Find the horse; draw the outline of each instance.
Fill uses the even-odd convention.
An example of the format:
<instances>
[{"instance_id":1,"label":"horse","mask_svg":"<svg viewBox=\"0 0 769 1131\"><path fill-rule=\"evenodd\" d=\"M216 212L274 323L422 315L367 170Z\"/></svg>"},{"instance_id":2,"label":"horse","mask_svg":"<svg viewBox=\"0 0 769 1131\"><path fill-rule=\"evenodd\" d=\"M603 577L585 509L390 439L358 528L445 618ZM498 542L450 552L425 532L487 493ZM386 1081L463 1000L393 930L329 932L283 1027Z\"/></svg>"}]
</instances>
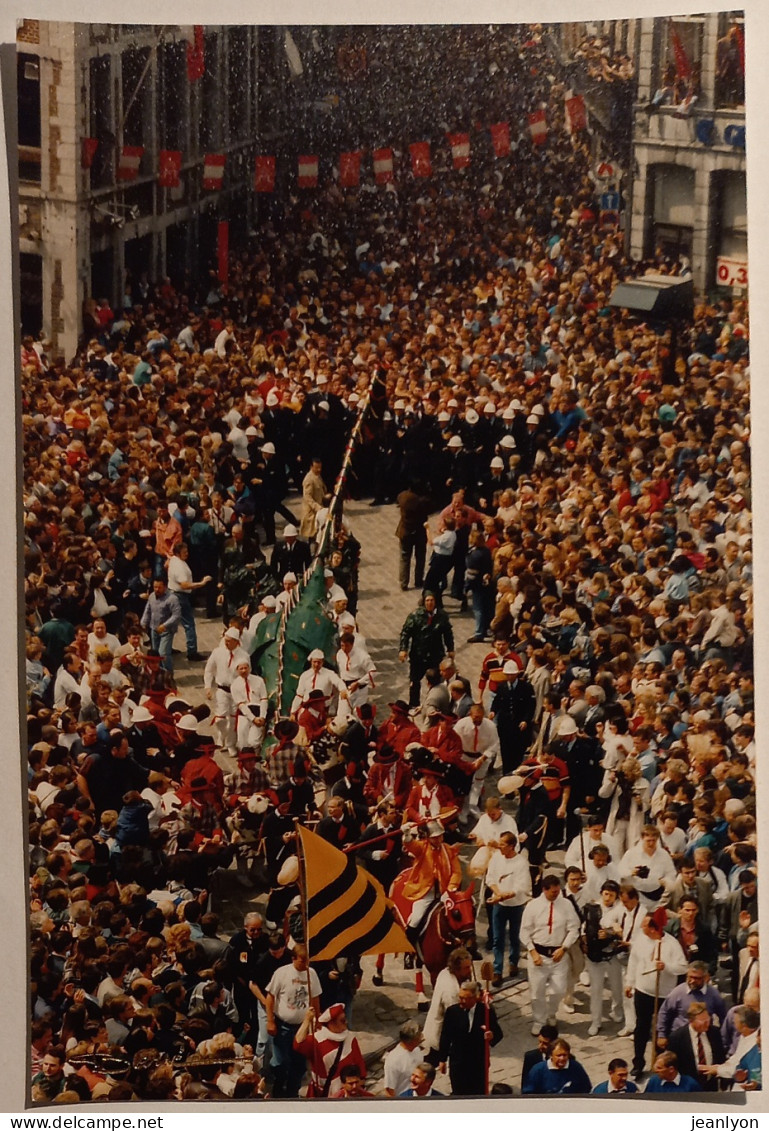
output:
<instances>
[{"instance_id":1,"label":"horse","mask_svg":"<svg viewBox=\"0 0 769 1131\"><path fill-rule=\"evenodd\" d=\"M445 967L449 952L458 946L465 945L472 952L476 951L475 930L475 911L473 897L474 883L471 882L467 889L444 893L426 915L419 937L419 950L415 957L415 988L419 1012L427 1011L429 1003L424 991L423 967L427 968L433 986L438 973ZM390 895L399 924L405 929L411 910L411 902L403 896L403 888L411 869L406 867L396 878L391 888ZM384 985L383 977L385 954L378 954L374 985Z\"/></svg>"}]
</instances>

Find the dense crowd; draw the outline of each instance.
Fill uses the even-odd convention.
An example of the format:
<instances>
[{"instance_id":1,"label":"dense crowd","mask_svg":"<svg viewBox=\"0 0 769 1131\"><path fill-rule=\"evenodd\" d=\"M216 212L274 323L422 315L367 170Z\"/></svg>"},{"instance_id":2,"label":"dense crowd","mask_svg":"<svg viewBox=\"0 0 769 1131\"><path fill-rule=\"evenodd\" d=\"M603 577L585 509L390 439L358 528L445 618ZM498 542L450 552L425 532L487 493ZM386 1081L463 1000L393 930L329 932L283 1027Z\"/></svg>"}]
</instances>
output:
<instances>
[{"instance_id":1,"label":"dense crowd","mask_svg":"<svg viewBox=\"0 0 769 1131\"><path fill-rule=\"evenodd\" d=\"M56 359L30 338L22 346L29 841L32 1099L39 1101L294 1096L309 1070L309 1095L366 1095L366 1065L349 1024L362 969L352 957L308 965L289 867L296 819L342 849L365 841L356 858L386 885L408 864L413 907L405 929L415 947L436 894L462 886L462 845L473 843L472 871L483 879L495 989L527 972L532 1002L524 1020L540 1042L524 1063L523 1093L591 1090L591 1083L556 1028L581 980L590 984L591 1036L605 1027L605 982L613 1021L633 1040L633 1073L642 1079L654 1037L652 1092L756 1086L760 1080L748 330L744 301L701 302L673 335L608 305L614 284L649 267L675 273L675 262L630 263L617 233L597 228L588 138L564 131L562 86L539 36L514 37L522 73L507 93L546 102L553 129L544 148L520 137L514 163L347 193L334 186L282 207L231 265L229 283L132 280L120 309L93 302L76 358ZM322 558L334 646L310 651L288 716L276 717L260 667L260 625L293 604L320 537L349 432L365 412L345 487L352 496L399 505L400 585L419 600L392 646L408 669L409 691L376 723L373 665L357 615L358 577L367 557L340 512ZM503 1036L464 950L455 948L435 985L425 1028L407 1024L385 1070L384 1095L428 1095L447 1064L454 1095L482 1091L485 1048ZM270 896L230 939L220 932L215 900L224 869ZM470 603L482 673L477 685L456 670L454 636ZM180 693L175 683L173 640L183 629L188 672L200 664L199 690ZM222 620L222 638L208 657L198 649L195 611ZM600 1091L633 1091L627 1062L615 1057Z\"/></svg>"}]
</instances>

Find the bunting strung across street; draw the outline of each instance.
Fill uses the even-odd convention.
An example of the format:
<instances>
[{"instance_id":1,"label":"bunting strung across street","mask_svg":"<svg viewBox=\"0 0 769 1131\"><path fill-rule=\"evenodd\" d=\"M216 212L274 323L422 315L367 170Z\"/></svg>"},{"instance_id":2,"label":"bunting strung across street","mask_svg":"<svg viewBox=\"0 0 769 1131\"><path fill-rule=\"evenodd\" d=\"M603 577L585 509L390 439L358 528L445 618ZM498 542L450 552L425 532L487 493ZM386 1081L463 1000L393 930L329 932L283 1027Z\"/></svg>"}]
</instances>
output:
<instances>
[{"instance_id":1,"label":"bunting strung across street","mask_svg":"<svg viewBox=\"0 0 769 1131\"><path fill-rule=\"evenodd\" d=\"M360 169L361 155L360 151L340 153L339 166L339 182L341 186L349 188L358 186L360 181Z\"/></svg>"},{"instance_id":2,"label":"bunting strung across street","mask_svg":"<svg viewBox=\"0 0 769 1131\"><path fill-rule=\"evenodd\" d=\"M496 157L507 157L510 153L511 148L509 122L500 122L494 124L489 127L493 150Z\"/></svg>"},{"instance_id":3,"label":"bunting strung across street","mask_svg":"<svg viewBox=\"0 0 769 1131\"><path fill-rule=\"evenodd\" d=\"M120 151L117 172L117 180L124 181L132 181L137 179L142 157L144 152L144 148L140 146L123 146Z\"/></svg>"},{"instance_id":4,"label":"bunting strung across street","mask_svg":"<svg viewBox=\"0 0 769 1131\"><path fill-rule=\"evenodd\" d=\"M394 178L393 167L393 151L389 148L381 148L373 151L372 155L375 178L377 184L384 184L393 183Z\"/></svg>"},{"instance_id":5,"label":"bunting strung across street","mask_svg":"<svg viewBox=\"0 0 769 1131\"><path fill-rule=\"evenodd\" d=\"M313 188L317 186L318 182L318 156L299 156L298 161L298 187L303 188Z\"/></svg>"},{"instance_id":6,"label":"bunting strung across street","mask_svg":"<svg viewBox=\"0 0 769 1131\"><path fill-rule=\"evenodd\" d=\"M274 192L275 180L276 161L274 156L257 156L255 159L255 167L254 188L256 192Z\"/></svg>"},{"instance_id":7,"label":"bunting strung across street","mask_svg":"<svg viewBox=\"0 0 769 1131\"><path fill-rule=\"evenodd\" d=\"M430 146L429 142L412 143L409 147L411 158L413 175L416 177L430 177L432 173L430 151Z\"/></svg>"},{"instance_id":8,"label":"bunting strung across street","mask_svg":"<svg viewBox=\"0 0 769 1131\"><path fill-rule=\"evenodd\" d=\"M453 166L455 170L468 167L470 163L470 138L469 133L447 134L451 150Z\"/></svg>"},{"instance_id":9,"label":"bunting strung across street","mask_svg":"<svg viewBox=\"0 0 769 1131\"><path fill-rule=\"evenodd\" d=\"M204 159L203 178L202 185L205 190L218 190L222 187L224 172L226 158L224 154L206 154Z\"/></svg>"},{"instance_id":10,"label":"bunting strung across street","mask_svg":"<svg viewBox=\"0 0 769 1131\"><path fill-rule=\"evenodd\" d=\"M528 115L529 128L532 144L537 145L541 145L545 143L547 139L548 130L547 125L546 112L543 108Z\"/></svg>"},{"instance_id":11,"label":"bunting strung across street","mask_svg":"<svg viewBox=\"0 0 769 1131\"><path fill-rule=\"evenodd\" d=\"M338 153L338 182L342 188L358 188L363 174L364 149ZM158 183L163 187L179 187L183 152L178 150L159 150L157 160ZM278 158L274 155L257 155L255 159L253 188L255 192L270 193L275 191ZM371 167L376 185L389 185L395 182L394 150L389 146L370 150ZM587 109L583 96L567 90L564 101L566 127L572 134L587 128ZM216 191L223 188L226 153L209 153L204 156L202 184L203 190ZM446 133L453 170L460 170L469 167L472 157L470 132ZM417 178L433 177L431 141L420 141L408 145L412 175ZM120 149L116 178L119 182L137 179L144 150L141 146L124 146ZM298 155L296 185L304 190L318 187L320 156L316 155ZM512 152L511 123L505 120L487 126L495 158L508 158ZM532 145L543 146L547 141L549 130L546 109L540 108L526 115L525 123ZM89 169L100 143L98 138L83 138L81 142L81 166ZM441 159L439 173L445 167ZM475 129L482 129L481 124L476 123Z\"/></svg>"},{"instance_id":12,"label":"bunting strung across street","mask_svg":"<svg viewBox=\"0 0 769 1131\"><path fill-rule=\"evenodd\" d=\"M181 151L164 150L160 150L158 156L158 184L162 187L178 187L180 183L181 159Z\"/></svg>"},{"instance_id":13,"label":"bunting strung across street","mask_svg":"<svg viewBox=\"0 0 769 1131\"><path fill-rule=\"evenodd\" d=\"M585 102L582 95L572 95L565 98L565 106L566 118L569 132L573 134L586 129L587 122Z\"/></svg>"},{"instance_id":14,"label":"bunting strung across street","mask_svg":"<svg viewBox=\"0 0 769 1131\"><path fill-rule=\"evenodd\" d=\"M306 905L307 938L306 942L311 962L328 961L338 957L356 957L364 954L411 953L413 949L403 930L395 920L392 905L378 880L355 864L352 859L311 831L298 824L297 829L304 866L303 898Z\"/></svg>"}]
</instances>

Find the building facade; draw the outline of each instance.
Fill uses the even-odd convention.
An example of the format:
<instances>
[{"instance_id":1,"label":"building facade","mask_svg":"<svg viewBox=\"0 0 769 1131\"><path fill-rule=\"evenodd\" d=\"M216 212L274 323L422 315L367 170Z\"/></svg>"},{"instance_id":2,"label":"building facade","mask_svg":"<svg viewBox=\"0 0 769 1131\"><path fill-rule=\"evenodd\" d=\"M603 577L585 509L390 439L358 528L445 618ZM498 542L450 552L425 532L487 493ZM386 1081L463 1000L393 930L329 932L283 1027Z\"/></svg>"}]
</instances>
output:
<instances>
[{"instance_id":1,"label":"building facade","mask_svg":"<svg viewBox=\"0 0 769 1131\"><path fill-rule=\"evenodd\" d=\"M673 260L681 256L690 261L695 288L699 293L740 292L747 287L747 233L743 11L734 10L663 18L604 21L562 25L555 32L563 61L572 68L573 87L584 95L596 147L596 161L614 162L621 171L621 184L598 187L622 189L626 247L632 258L640 262L659 248ZM594 60L602 53L609 60L626 54L633 68L633 92L614 81L605 82Z\"/></svg>"},{"instance_id":2,"label":"building facade","mask_svg":"<svg viewBox=\"0 0 769 1131\"><path fill-rule=\"evenodd\" d=\"M220 221L230 221L233 239L245 235L254 216L253 157L259 136L257 72L268 82L275 57L271 44L261 44L257 27L206 27L202 32L203 69L196 79L190 78L188 53L196 35L192 27L64 23L24 20L17 33L19 120L19 216L22 331L37 334L42 329L51 340L54 354L73 355L86 302L102 298L119 307L128 286L135 291L143 275L155 280L202 270L215 261ZM158 157L163 149L180 153L179 186L162 188L158 181ZM225 155L221 188L203 187L205 156ZM120 167L126 147L142 151L133 179L121 180Z\"/></svg>"}]
</instances>

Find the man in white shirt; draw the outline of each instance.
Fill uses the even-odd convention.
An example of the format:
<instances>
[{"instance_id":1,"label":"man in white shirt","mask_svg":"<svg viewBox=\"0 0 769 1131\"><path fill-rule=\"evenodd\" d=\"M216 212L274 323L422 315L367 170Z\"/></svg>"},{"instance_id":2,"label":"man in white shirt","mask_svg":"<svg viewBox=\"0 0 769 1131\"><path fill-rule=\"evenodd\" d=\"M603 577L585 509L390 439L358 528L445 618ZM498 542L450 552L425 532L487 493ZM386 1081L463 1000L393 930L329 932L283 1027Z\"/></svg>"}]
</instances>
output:
<instances>
[{"instance_id":1,"label":"man in white shirt","mask_svg":"<svg viewBox=\"0 0 769 1131\"><path fill-rule=\"evenodd\" d=\"M465 821L470 816L480 820L481 815L478 807L486 776L500 751L499 735L493 722L485 717L485 712L482 704L474 703L470 708L468 715L459 719L454 728L454 733L460 740L468 769L474 770L469 793L465 799L460 819Z\"/></svg>"},{"instance_id":2,"label":"man in white shirt","mask_svg":"<svg viewBox=\"0 0 769 1131\"><path fill-rule=\"evenodd\" d=\"M398 1044L386 1054L383 1064L384 1070L383 1081L386 1094L392 1097L397 1097L409 1087L413 1071L425 1059L425 1051L422 1047L423 1031L417 1021L409 1020L400 1027Z\"/></svg>"},{"instance_id":3,"label":"man in white shirt","mask_svg":"<svg viewBox=\"0 0 769 1131\"><path fill-rule=\"evenodd\" d=\"M320 649L315 649L309 653L308 659L310 666L300 675L297 685L297 689L291 707L291 716L295 717L297 711L313 690L321 690L329 702L337 692L341 699L348 700L349 696L343 680L334 672L324 666L324 652Z\"/></svg>"},{"instance_id":4,"label":"man in white shirt","mask_svg":"<svg viewBox=\"0 0 769 1131\"><path fill-rule=\"evenodd\" d=\"M214 701L215 712L212 721L219 734L219 745L236 757L235 712L231 691L232 682L236 675L239 664L246 663L250 666L250 656L240 645L240 634L236 628L229 628L224 634L222 641L212 652L207 661L204 672L204 683L206 698Z\"/></svg>"},{"instance_id":5,"label":"man in white shirt","mask_svg":"<svg viewBox=\"0 0 769 1131\"><path fill-rule=\"evenodd\" d=\"M667 886L676 880L676 870L670 855L661 847L659 830L653 825L645 825L642 830L640 843L627 850L619 864L622 880L632 883L638 891L642 902L648 910L652 910L658 905Z\"/></svg>"},{"instance_id":6,"label":"man in white shirt","mask_svg":"<svg viewBox=\"0 0 769 1131\"><path fill-rule=\"evenodd\" d=\"M565 867L574 866L579 867L585 870L585 863L588 859L590 851L598 844L604 844L608 849L612 859L616 863L620 857L619 847L616 838L605 833L605 822L599 814L590 814L586 821L586 826L579 835L572 840L565 853L564 862Z\"/></svg>"},{"instance_id":7,"label":"man in white shirt","mask_svg":"<svg viewBox=\"0 0 769 1131\"><path fill-rule=\"evenodd\" d=\"M553 1023L560 1002L568 989L569 965L565 960L567 950L578 938L580 927L579 917L573 906L562 894L559 879L553 875L546 875L542 882L542 894L525 905L521 923L520 943L529 953L528 974L533 1018L532 1033L536 1036L544 1023Z\"/></svg>"},{"instance_id":8,"label":"man in white shirt","mask_svg":"<svg viewBox=\"0 0 769 1131\"><path fill-rule=\"evenodd\" d=\"M306 1059L293 1048L294 1038L306 1015L308 1009L311 1005L318 1016L321 987L317 972L309 969L309 994L308 989L308 960L307 949L304 944L295 944L291 965L278 967L266 988L267 1031L272 1038L272 1054L271 1065L274 1075L273 1097L296 1098L306 1067Z\"/></svg>"},{"instance_id":9,"label":"man in white shirt","mask_svg":"<svg viewBox=\"0 0 769 1131\"><path fill-rule=\"evenodd\" d=\"M492 894L487 900L492 926L494 965L493 986L502 985L506 927L509 928L510 940L509 960L510 964L510 977L515 977L519 971L520 947L520 928L525 906L531 898L531 874L527 855L517 853L517 837L511 832L503 832L500 836L499 847L493 851L486 873L486 885Z\"/></svg>"},{"instance_id":10,"label":"man in white shirt","mask_svg":"<svg viewBox=\"0 0 769 1131\"><path fill-rule=\"evenodd\" d=\"M596 1036L601 1028L603 1016L603 992L605 983L608 979L612 1005L611 1019L621 1021L623 1017L623 971L616 944L621 940L621 922L624 914L623 907L619 900L619 884L609 879L603 883L596 905L586 909L585 935L586 961L590 984L591 1025L589 1029L589 1036Z\"/></svg>"},{"instance_id":11,"label":"man in white shirt","mask_svg":"<svg viewBox=\"0 0 769 1131\"><path fill-rule=\"evenodd\" d=\"M235 711L237 748L239 752L247 747L259 753L265 734L268 700L266 685L261 676L252 674L250 660L242 660L237 665L237 673L231 684L231 695Z\"/></svg>"},{"instance_id":12,"label":"man in white shirt","mask_svg":"<svg viewBox=\"0 0 769 1131\"><path fill-rule=\"evenodd\" d=\"M174 548L172 556L168 560L167 567L168 585L169 591L175 593L181 610L181 624L185 633L188 661L200 660L204 658L197 650L197 639L194 612L191 600L191 594L194 590L202 588L212 580L209 574L197 583L193 581L192 572L188 564L189 548L185 543L178 543Z\"/></svg>"},{"instance_id":13,"label":"man in white shirt","mask_svg":"<svg viewBox=\"0 0 769 1131\"><path fill-rule=\"evenodd\" d=\"M687 972L687 963L685 955L678 941L671 934L664 932L668 917L665 908L658 908L654 913L645 917L640 935L632 942L628 964L625 994L633 997L636 1016L634 1035L633 1075L636 1079L644 1074L646 1048L650 1037L656 1000L659 1004L675 987L679 976Z\"/></svg>"},{"instance_id":14,"label":"man in white shirt","mask_svg":"<svg viewBox=\"0 0 769 1131\"><path fill-rule=\"evenodd\" d=\"M374 685L375 666L369 654L357 644L353 633L343 632L340 638L340 647L337 653L336 661L340 677L344 683L349 697L349 705L353 711L368 701L369 691Z\"/></svg>"}]
</instances>

